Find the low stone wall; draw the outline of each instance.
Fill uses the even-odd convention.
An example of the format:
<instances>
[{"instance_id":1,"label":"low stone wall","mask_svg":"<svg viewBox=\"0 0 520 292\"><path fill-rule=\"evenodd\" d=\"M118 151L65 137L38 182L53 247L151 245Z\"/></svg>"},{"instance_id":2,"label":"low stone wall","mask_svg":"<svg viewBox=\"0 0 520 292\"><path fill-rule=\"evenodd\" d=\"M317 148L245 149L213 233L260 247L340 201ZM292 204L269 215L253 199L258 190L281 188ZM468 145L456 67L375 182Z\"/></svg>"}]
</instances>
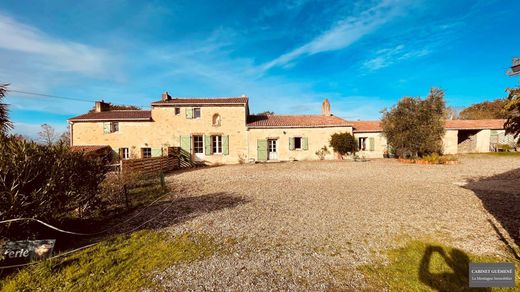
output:
<instances>
[{"instance_id":1,"label":"low stone wall","mask_svg":"<svg viewBox=\"0 0 520 292\"><path fill-rule=\"evenodd\" d=\"M178 157L169 157L166 156L162 157L156 157L139 159L135 159L121 160L121 174L134 173L151 174L155 173L166 172L172 171L180 168L180 162Z\"/></svg>"}]
</instances>

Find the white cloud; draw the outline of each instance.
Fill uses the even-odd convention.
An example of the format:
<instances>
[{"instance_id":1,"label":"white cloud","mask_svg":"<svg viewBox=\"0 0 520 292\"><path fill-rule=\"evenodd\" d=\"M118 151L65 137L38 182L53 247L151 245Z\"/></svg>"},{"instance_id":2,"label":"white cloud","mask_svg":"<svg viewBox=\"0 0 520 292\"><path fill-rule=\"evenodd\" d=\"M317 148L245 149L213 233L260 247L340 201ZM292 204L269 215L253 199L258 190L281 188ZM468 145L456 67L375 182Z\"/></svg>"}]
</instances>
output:
<instances>
[{"instance_id":1,"label":"white cloud","mask_svg":"<svg viewBox=\"0 0 520 292\"><path fill-rule=\"evenodd\" d=\"M400 5L396 5L396 1L384 1L376 6L364 11L356 16L350 16L336 23L333 27L319 35L309 42L295 49L278 57L262 66L263 70L268 70L273 67L278 66L282 66L302 56L313 55L318 53L343 49L351 45L366 35L371 33L381 26L397 16L400 9Z\"/></svg>"},{"instance_id":2,"label":"white cloud","mask_svg":"<svg viewBox=\"0 0 520 292\"><path fill-rule=\"evenodd\" d=\"M3 57L29 57L36 64L55 71L74 72L89 75L105 74L109 65L109 61L108 54L103 50L75 42L61 40L48 35L36 28L19 22L12 18L4 14L0 14L0 48L19 55L9 55L4 52L0 54Z\"/></svg>"},{"instance_id":3,"label":"white cloud","mask_svg":"<svg viewBox=\"0 0 520 292\"><path fill-rule=\"evenodd\" d=\"M376 56L364 62L362 67L367 70L371 71L375 71L405 60L423 57L431 53L431 49L424 48L411 50L407 50L405 46L401 44L396 46L392 48L387 48L376 51Z\"/></svg>"}]
</instances>

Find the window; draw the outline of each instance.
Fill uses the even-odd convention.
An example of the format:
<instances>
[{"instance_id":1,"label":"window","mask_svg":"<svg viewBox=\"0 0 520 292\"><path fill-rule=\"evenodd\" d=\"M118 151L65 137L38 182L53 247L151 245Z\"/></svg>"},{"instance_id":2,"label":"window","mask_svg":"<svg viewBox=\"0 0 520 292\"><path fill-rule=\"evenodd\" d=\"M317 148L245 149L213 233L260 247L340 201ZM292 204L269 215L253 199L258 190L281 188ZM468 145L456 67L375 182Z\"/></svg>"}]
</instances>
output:
<instances>
[{"instance_id":1,"label":"window","mask_svg":"<svg viewBox=\"0 0 520 292\"><path fill-rule=\"evenodd\" d=\"M175 107L175 115L180 115L181 111L182 110L178 107Z\"/></svg>"},{"instance_id":2,"label":"window","mask_svg":"<svg viewBox=\"0 0 520 292\"><path fill-rule=\"evenodd\" d=\"M301 150L302 148L302 137L294 137L294 149L297 150Z\"/></svg>"},{"instance_id":3,"label":"window","mask_svg":"<svg viewBox=\"0 0 520 292\"><path fill-rule=\"evenodd\" d=\"M111 122L110 125L110 133L118 132L119 130L119 122Z\"/></svg>"},{"instance_id":4,"label":"window","mask_svg":"<svg viewBox=\"0 0 520 292\"><path fill-rule=\"evenodd\" d=\"M193 138L193 145L194 153L204 153L203 135L194 135Z\"/></svg>"},{"instance_id":5,"label":"window","mask_svg":"<svg viewBox=\"0 0 520 292\"><path fill-rule=\"evenodd\" d=\"M365 137L360 137L358 140L358 147L360 151L365 151L366 149L366 142L367 138Z\"/></svg>"},{"instance_id":6,"label":"window","mask_svg":"<svg viewBox=\"0 0 520 292\"><path fill-rule=\"evenodd\" d=\"M217 113L213 115L212 121L212 125L215 126L220 126L221 124L221 118L219 114Z\"/></svg>"},{"instance_id":7,"label":"window","mask_svg":"<svg viewBox=\"0 0 520 292\"><path fill-rule=\"evenodd\" d=\"M200 118L201 116L201 109L199 108L193 108L193 118Z\"/></svg>"},{"instance_id":8,"label":"window","mask_svg":"<svg viewBox=\"0 0 520 292\"><path fill-rule=\"evenodd\" d=\"M120 148L120 158L125 160L130 158L130 153L128 148Z\"/></svg>"},{"instance_id":9,"label":"window","mask_svg":"<svg viewBox=\"0 0 520 292\"><path fill-rule=\"evenodd\" d=\"M213 137L212 135L212 153L215 154L222 154L222 136L218 135L214 135Z\"/></svg>"},{"instance_id":10,"label":"window","mask_svg":"<svg viewBox=\"0 0 520 292\"><path fill-rule=\"evenodd\" d=\"M151 148L147 148L149 147L145 148L141 148L141 154L142 158L148 158L152 157L152 153Z\"/></svg>"}]
</instances>

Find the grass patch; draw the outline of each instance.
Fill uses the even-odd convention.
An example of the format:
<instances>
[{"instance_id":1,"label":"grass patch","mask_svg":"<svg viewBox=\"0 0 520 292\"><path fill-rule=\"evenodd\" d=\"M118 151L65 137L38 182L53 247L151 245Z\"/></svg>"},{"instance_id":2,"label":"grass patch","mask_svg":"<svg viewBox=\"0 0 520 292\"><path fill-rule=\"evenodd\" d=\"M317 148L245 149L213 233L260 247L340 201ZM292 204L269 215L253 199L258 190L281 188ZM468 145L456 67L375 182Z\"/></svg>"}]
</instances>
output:
<instances>
[{"instance_id":1,"label":"grass patch","mask_svg":"<svg viewBox=\"0 0 520 292\"><path fill-rule=\"evenodd\" d=\"M45 261L23 269L0 281L1 291L22 291L31 290L54 291L134 291L140 288L152 286L152 272L164 269L178 262L193 261L210 255L218 251L219 244L209 236L197 234L183 234L172 239L164 233L149 231L141 231L128 236L119 236L112 240L108 240L98 245L64 258Z\"/></svg>"},{"instance_id":2,"label":"grass patch","mask_svg":"<svg viewBox=\"0 0 520 292\"><path fill-rule=\"evenodd\" d=\"M520 157L520 152L489 152L485 153L472 153L467 155L478 155L478 154L482 155L495 156L502 157L502 156L506 157L515 156Z\"/></svg>"},{"instance_id":3,"label":"grass patch","mask_svg":"<svg viewBox=\"0 0 520 292\"><path fill-rule=\"evenodd\" d=\"M519 263L510 258L503 258L488 256L479 256L466 253L458 249L445 246L441 244L414 240L408 242L404 247L388 251L388 264L365 265L358 268L364 275L369 288L380 290L385 288L394 291L469 291L468 276L468 266L469 262L515 262L517 271L520 267ZM516 283L519 283L518 272ZM500 291L500 289L494 289L493 290Z\"/></svg>"}]
</instances>

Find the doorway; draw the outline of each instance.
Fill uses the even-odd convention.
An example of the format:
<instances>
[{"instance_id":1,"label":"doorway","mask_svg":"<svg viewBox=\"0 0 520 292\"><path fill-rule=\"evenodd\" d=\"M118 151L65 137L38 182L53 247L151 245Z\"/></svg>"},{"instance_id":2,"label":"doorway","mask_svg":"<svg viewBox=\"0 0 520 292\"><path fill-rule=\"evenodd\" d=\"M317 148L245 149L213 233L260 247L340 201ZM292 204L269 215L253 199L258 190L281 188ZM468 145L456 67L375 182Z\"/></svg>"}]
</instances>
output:
<instances>
[{"instance_id":1,"label":"doorway","mask_svg":"<svg viewBox=\"0 0 520 292\"><path fill-rule=\"evenodd\" d=\"M197 161L204 161L204 137L201 135L194 135L192 136L193 140L193 148L194 160Z\"/></svg>"},{"instance_id":2,"label":"doorway","mask_svg":"<svg viewBox=\"0 0 520 292\"><path fill-rule=\"evenodd\" d=\"M268 139L268 160L278 160L277 149L277 140L275 139Z\"/></svg>"}]
</instances>

